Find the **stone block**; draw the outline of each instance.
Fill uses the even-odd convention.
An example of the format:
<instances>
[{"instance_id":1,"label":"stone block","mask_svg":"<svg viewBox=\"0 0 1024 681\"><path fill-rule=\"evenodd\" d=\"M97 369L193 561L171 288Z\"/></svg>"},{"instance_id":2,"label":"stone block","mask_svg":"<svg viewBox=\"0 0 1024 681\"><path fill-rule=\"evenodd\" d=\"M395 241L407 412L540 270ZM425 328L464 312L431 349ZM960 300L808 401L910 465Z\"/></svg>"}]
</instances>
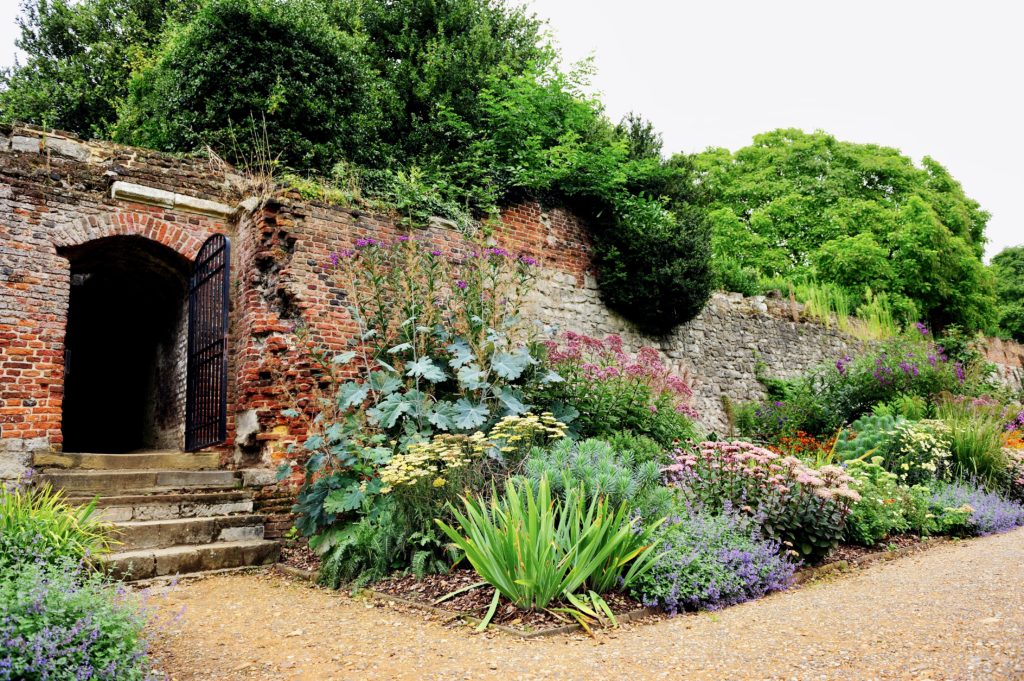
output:
<instances>
[{"instance_id":1,"label":"stone block","mask_svg":"<svg viewBox=\"0 0 1024 681\"><path fill-rule=\"evenodd\" d=\"M81 142L59 137L46 137L44 140L44 148L49 150L53 153L79 161L88 161L91 155L88 145Z\"/></svg>"},{"instance_id":2,"label":"stone block","mask_svg":"<svg viewBox=\"0 0 1024 681\"><path fill-rule=\"evenodd\" d=\"M15 135L11 139L11 147L13 151L39 153L41 148L41 142L39 137L30 137Z\"/></svg>"}]
</instances>

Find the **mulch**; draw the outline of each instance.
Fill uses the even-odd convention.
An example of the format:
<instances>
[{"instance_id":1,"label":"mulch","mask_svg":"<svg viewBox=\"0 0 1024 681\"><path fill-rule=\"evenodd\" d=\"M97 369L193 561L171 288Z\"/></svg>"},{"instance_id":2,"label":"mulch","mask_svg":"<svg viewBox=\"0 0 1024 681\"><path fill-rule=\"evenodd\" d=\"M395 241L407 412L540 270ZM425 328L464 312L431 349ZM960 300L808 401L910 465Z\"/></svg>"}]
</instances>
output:
<instances>
[{"instance_id":1,"label":"mulch","mask_svg":"<svg viewBox=\"0 0 1024 681\"><path fill-rule=\"evenodd\" d=\"M872 547L867 547L850 544L841 544L830 552L822 563L826 564L843 561L854 564L868 557L919 545L927 540L917 535L895 535Z\"/></svg>"},{"instance_id":2,"label":"mulch","mask_svg":"<svg viewBox=\"0 0 1024 681\"><path fill-rule=\"evenodd\" d=\"M395 576L372 585L374 591L442 609L456 615L469 615L483 619L491 603L495 591L492 586L484 584L438 603L441 598L456 591L481 582L480 578L473 570L460 569L444 575L428 575L420 581L411 575ZM569 616L544 610L528 610L520 608L502 597L492 622L515 629L530 630L546 629L576 623ZM617 616L643 608L642 604L622 594L610 593L603 596L611 611ZM552 604L552 608L562 607L566 604Z\"/></svg>"},{"instance_id":3,"label":"mulch","mask_svg":"<svg viewBox=\"0 0 1024 681\"><path fill-rule=\"evenodd\" d=\"M285 541L282 546L280 560L279 562L284 565L306 571L315 572L319 570L320 564L320 557L307 547L306 542L289 541Z\"/></svg>"}]
</instances>

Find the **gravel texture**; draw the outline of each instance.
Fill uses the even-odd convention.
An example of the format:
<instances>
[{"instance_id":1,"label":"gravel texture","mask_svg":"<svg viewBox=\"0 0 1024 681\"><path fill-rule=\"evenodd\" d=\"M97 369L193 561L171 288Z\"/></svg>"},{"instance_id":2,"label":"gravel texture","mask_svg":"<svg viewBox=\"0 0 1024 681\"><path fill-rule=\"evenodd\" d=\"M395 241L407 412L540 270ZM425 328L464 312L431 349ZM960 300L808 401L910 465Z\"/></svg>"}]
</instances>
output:
<instances>
[{"instance_id":1,"label":"gravel texture","mask_svg":"<svg viewBox=\"0 0 1024 681\"><path fill-rule=\"evenodd\" d=\"M270 575L220 576L181 585L152 598L160 617L155 627L154 657L172 679L581 679L857 679L1024 679L1024 528L1006 534L938 545L926 551L715 613L703 613L634 624L600 634L596 640L577 635L525 641L501 634L474 634L469 628L449 626L415 611L375 604Z\"/></svg>"}]
</instances>

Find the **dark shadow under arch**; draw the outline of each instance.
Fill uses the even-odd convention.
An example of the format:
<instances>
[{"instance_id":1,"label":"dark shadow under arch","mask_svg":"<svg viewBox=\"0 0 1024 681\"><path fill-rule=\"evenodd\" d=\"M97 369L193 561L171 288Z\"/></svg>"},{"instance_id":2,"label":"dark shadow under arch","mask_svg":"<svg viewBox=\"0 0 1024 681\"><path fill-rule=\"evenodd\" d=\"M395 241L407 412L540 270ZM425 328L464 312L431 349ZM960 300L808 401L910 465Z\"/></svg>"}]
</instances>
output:
<instances>
[{"instance_id":1,"label":"dark shadow under arch","mask_svg":"<svg viewBox=\"0 0 1024 681\"><path fill-rule=\"evenodd\" d=\"M182 447L186 356L185 341L187 281L190 264L186 258L160 243L138 236L113 236L58 250L71 264L71 285L65 341L65 381L62 414L63 449L67 452L121 453L146 449L176 449Z\"/></svg>"}]
</instances>

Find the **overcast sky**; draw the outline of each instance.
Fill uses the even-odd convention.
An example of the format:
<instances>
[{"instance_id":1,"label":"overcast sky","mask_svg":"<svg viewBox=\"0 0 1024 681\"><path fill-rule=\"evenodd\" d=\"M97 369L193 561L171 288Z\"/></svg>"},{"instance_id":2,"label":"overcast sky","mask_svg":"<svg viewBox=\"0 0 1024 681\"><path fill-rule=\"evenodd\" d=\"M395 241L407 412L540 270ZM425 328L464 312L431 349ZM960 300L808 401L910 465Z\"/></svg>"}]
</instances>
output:
<instances>
[{"instance_id":1,"label":"overcast sky","mask_svg":"<svg viewBox=\"0 0 1024 681\"><path fill-rule=\"evenodd\" d=\"M971 196L993 215L988 228L989 256L1006 246L1024 243L1024 219L1017 201L1024 187L1024 93L1021 82L1024 59L1024 4L1011 0L940 1L934 0L861 0L843 3L815 1L530 0L530 7L546 20L569 62L593 54L598 70L594 82L614 120L632 109L652 120L664 135L666 151L698 151L713 145L734 149L748 144L754 134L783 126L825 130L845 140L898 147L916 160L928 154L947 166ZM17 0L0 0L0 66L13 63Z\"/></svg>"}]
</instances>

